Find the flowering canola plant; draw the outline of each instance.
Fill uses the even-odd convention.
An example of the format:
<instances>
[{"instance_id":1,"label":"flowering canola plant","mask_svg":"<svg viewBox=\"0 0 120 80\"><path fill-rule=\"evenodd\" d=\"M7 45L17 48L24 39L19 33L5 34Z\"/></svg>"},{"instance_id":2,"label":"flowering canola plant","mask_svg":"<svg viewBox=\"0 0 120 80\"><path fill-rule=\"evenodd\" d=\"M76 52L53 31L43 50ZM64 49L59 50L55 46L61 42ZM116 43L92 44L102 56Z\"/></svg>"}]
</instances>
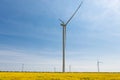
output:
<instances>
[{"instance_id":1,"label":"flowering canola plant","mask_svg":"<svg viewBox=\"0 0 120 80\"><path fill-rule=\"evenodd\" d=\"M101 72L103 73L91 72L85 72L81 73L83 72L77 73L78 72L71 73L73 72L69 73L59 73L55 72L57 73L50 72L52 73L48 72L44 73L40 72L41 73L37 72L0 72L0 80L120 80L120 73L107 73L107 72L105 73Z\"/></svg>"}]
</instances>

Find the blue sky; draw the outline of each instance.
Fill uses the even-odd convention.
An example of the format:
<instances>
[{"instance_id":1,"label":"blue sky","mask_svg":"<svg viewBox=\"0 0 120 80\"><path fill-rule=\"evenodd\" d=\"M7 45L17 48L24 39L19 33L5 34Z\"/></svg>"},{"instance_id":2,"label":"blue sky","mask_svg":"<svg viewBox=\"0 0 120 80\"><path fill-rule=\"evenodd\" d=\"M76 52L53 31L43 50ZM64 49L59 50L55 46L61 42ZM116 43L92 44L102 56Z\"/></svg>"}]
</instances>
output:
<instances>
[{"instance_id":1,"label":"blue sky","mask_svg":"<svg viewBox=\"0 0 120 80\"><path fill-rule=\"evenodd\" d=\"M10 63L12 64L17 63L32 64L55 65L60 65L61 67L62 59L62 28L60 24L59 18L63 20L63 21L67 21L74 11L78 6L81 1L82 0L72 0L68 1L62 0L51 0L53 1L47 0L0 0L0 63ZM96 65L96 61L98 60L102 61L101 66L101 71L120 71L120 61L119 63L120 57L119 59L120 53L120 20L119 15L120 17L120 1L118 0L85 0L82 6L78 12L67 27L66 61L66 69L68 69L68 65L71 65L73 71L97 71Z\"/></svg>"}]
</instances>

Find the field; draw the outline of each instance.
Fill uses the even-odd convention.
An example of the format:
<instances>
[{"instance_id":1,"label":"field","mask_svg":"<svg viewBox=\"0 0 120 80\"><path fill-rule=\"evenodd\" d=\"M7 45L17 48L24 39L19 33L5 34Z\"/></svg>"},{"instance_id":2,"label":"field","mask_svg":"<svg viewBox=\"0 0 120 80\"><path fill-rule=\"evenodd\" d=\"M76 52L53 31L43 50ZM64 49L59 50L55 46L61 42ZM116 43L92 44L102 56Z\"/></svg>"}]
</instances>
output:
<instances>
[{"instance_id":1,"label":"field","mask_svg":"<svg viewBox=\"0 0 120 80\"><path fill-rule=\"evenodd\" d=\"M93 72L89 73L81 73L83 72L79 73L45 73L31 72L0 72L0 80L120 80L120 73L91 73Z\"/></svg>"}]
</instances>

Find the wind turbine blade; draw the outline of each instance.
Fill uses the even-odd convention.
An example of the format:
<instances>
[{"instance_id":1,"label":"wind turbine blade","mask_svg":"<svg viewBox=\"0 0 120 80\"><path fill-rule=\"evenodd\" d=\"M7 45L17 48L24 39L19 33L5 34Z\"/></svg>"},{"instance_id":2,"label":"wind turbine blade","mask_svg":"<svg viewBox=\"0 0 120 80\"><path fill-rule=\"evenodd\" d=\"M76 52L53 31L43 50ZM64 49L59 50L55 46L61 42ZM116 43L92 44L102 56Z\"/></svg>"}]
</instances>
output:
<instances>
[{"instance_id":1,"label":"wind turbine blade","mask_svg":"<svg viewBox=\"0 0 120 80\"><path fill-rule=\"evenodd\" d=\"M62 23L63 23L65 22L60 19L58 20Z\"/></svg>"},{"instance_id":2,"label":"wind turbine blade","mask_svg":"<svg viewBox=\"0 0 120 80\"><path fill-rule=\"evenodd\" d=\"M66 23L65 25L67 25L75 15L83 3L83 1L82 1L76 10L70 18Z\"/></svg>"}]
</instances>

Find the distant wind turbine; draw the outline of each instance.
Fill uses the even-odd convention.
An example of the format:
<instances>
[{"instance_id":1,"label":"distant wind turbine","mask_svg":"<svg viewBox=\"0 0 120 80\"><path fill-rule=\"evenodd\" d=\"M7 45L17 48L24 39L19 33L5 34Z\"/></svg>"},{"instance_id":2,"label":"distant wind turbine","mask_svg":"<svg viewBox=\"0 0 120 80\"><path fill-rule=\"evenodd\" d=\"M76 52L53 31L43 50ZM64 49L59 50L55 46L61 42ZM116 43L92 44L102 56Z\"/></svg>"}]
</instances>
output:
<instances>
[{"instance_id":1,"label":"distant wind turbine","mask_svg":"<svg viewBox=\"0 0 120 80\"><path fill-rule=\"evenodd\" d=\"M24 70L24 64L22 64L22 73Z\"/></svg>"},{"instance_id":2,"label":"distant wind turbine","mask_svg":"<svg viewBox=\"0 0 120 80\"><path fill-rule=\"evenodd\" d=\"M63 59L62 72L65 72L65 53L66 41L66 27L68 24L72 19L75 15L83 3L83 0L73 14L68 20L66 23L60 19L58 19L62 22L61 23L60 25L63 27L63 33L62 31L63 37L62 35L63 39L63 43L62 41L63 47Z\"/></svg>"},{"instance_id":3,"label":"distant wind turbine","mask_svg":"<svg viewBox=\"0 0 120 80\"><path fill-rule=\"evenodd\" d=\"M100 71L100 63L103 63L98 60L97 63L97 67L99 73Z\"/></svg>"}]
</instances>

